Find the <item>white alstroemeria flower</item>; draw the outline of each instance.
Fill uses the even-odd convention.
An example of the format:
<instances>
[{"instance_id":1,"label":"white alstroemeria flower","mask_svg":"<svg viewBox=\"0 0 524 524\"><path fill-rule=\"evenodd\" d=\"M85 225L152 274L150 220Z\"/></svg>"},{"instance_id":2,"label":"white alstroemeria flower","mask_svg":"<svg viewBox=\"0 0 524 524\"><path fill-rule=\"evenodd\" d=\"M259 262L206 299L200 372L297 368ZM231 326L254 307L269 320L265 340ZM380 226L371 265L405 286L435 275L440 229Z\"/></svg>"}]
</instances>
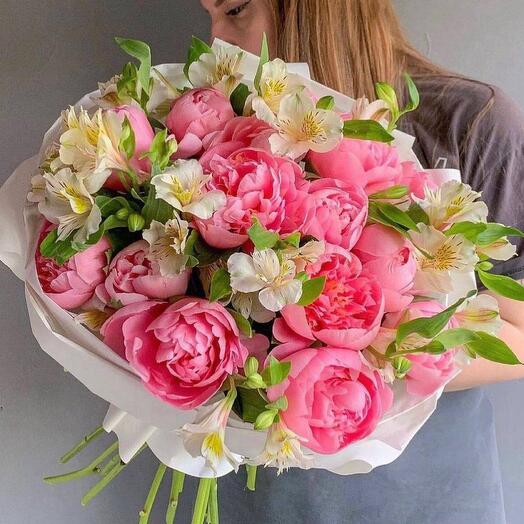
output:
<instances>
[{"instance_id":1,"label":"white alstroemeria flower","mask_svg":"<svg viewBox=\"0 0 524 524\"><path fill-rule=\"evenodd\" d=\"M317 109L309 96L303 91L284 96L281 100L279 110L276 116L270 111L266 104L253 104L257 118L266 121L275 127L277 132L271 136L269 140L273 154L286 155L295 159L305 154L310 150L317 152L326 152L331 150L339 143L343 136L342 130L343 124L341 117L333 111L329 110Z\"/></svg>"},{"instance_id":2,"label":"white alstroemeria flower","mask_svg":"<svg viewBox=\"0 0 524 524\"><path fill-rule=\"evenodd\" d=\"M226 204L226 196L222 191L216 190L206 192L205 186L211 175L204 175L202 167L197 160L190 160L177 160L174 165L169 167L163 172L153 177L150 182L155 186L157 198L165 201L177 210L184 213L188 213L202 219L209 219L215 211Z\"/></svg>"},{"instance_id":3,"label":"white alstroemeria flower","mask_svg":"<svg viewBox=\"0 0 524 524\"><path fill-rule=\"evenodd\" d=\"M412 242L416 248L415 252L418 268L415 278L415 289L425 291L433 291L445 293L452 291L454 274L473 271L475 266L479 260L475 250L475 246L461 235L454 235L448 236L433 227L420 223L418 225L420 232L412 231L410 235Z\"/></svg>"},{"instance_id":4,"label":"white alstroemeria flower","mask_svg":"<svg viewBox=\"0 0 524 524\"><path fill-rule=\"evenodd\" d=\"M34 203L38 203L44 200L45 198L46 183L45 178L40 174L36 174L31 179L31 189L27 196L27 201Z\"/></svg>"},{"instance_id":5,"label":"white alstroemeria flower","mask_svg":"<svg viewBox=\"0 0 524 524\"><path fill-rule=\"evenodd\" d=\"M117 85L123 75L115 75L106 82L98 84L100 95L91 97L97 105L105 109L113 108L125 105L130 105L139 107L139 105L132 97L119 95Z\"/></svg>"},{"instance_id":6,"label":"white alstroemeria flower","mask_svg":"<svg viewBox=\"0 0 524 524\"><path fill-rule=\"evenodd\" d=\"M476 297L462 305L455 314L454 317L462 328L469 329L475 331L483 331L495 335L498 333L502 326L502 322L499 311L499 306L497 300L492 296L485 294L479 294Z\"/></svg>"},{"instance_id":7,"label":"white alstroemeria flower","mask_svg":"<svg viewBox=\"0 0 524 524\"><path fill-rule=\"evenodd\" d=\"M314 263L319 259L319 257L325 253L325 242L323 241L312 240L297 248L293 247L289 247L283 250L282 253L284 257L291 260L295 263L297 272L301 272L304 271L307 265Z\"/></svg>"},{"instance_id":8,"label":"white alstroemeria flower","mask_svg":"<svg viewBox=\"0 0 524 524\"><path fill-rule=\"evenodd\" d=\"M143 231L142 236L150 244L149 253L150 257L158 263L159 269L162 276L176 275L181 273L185 268L189 257L183 253L189 233L189 223L175 215L174 218L163 224L155 220L151 222L149 229Z\"/></svg>"},{"instance_id":9,"label":"white alstroemeria flower","mask_svg":"<svg viewBox=\"0 0 524 524\"><path fill-rule=\"evenodd\" d=\"M231 452L227 447L225 443L225 431L227 424L236 395L236 389L229 390L225 398L205 408L202 413L193 424L185 424L181 431L185 449L190 453L192 457L204 457L208 466L216 473L221 462L225 460L237 471L244 458Z\"/></svg>"},{"instance_id":10,"label":"white alstroemeria flower","mask_svg":"<svg viewBox=\"0 0 524 524\"><path fill-rule=\"evenodd\" d=\"M265 447L262 453L250 462L254 465L263 465L266 467L274 467L278 468L277 474L279 475L284 471L292 467L297 467L303 469L308 469L312 467L314 460L312 456L305 455L302 449L299 437L285 426L282 422L280 422L272 425L268 431Z\"/></svg>"},{"instance_id":11,"label":"white alstroemeria flower","mask_svg":"<svg viewBox=\"0 0 524 524\"><path fill-rule=\"evenodd\" d=\"M302 293L302 282L294 278L296 274L296 266L292 261L284 259L280 261L275 251L270 248L260 251L255 250L252 256L242 253L233 253L228 260L228 269L231 279L231 286L234 291L245 293L259 292L258 296L261 304L270 311L277 312L286 306L298 302Z\"/></svg>"},{"instance_id":12,"label":"white alstroemeria flower","mask_svg":"<svg viewBox=\"0 0 524 524\"><path fill-rule=\"evenodd\" d=\"M111 314L105 311L97 309L93 309L95 310L86 311L82 313L74 315L74 320L78 323L84 325L90 329L94 331L100 331L101 327L105 322L111 315Z\"/></svg>"},{"instance_id":13,"label":"white alstroemeria flower","mask_svg":"<svg viewBox=\"0 0 524 524\"><path fill-rule=\"evenodd\" d=\"M516 246L508 241L507 237L502 237L491 244L486 246L477 246L477 253L485 255L494 260L498 260L505 261L516 256Z\"/></svg>"},{"instance_id":14,"label":"white alstroemeria flower","mask_svg":"<svg viewBox=\"0 0 524 524\"><path fill-rule=\"evenodd\" d=\"M239 83L242 76L240 70L244 56L244 52L238 47L234 46L225 47L217 44L212 44L212 52L202 54L199 59L191 64L188 71L188 76L191 83L194 87L211 87L221 91L225 96L229 97Z\"/></svg>"},{"instance_id":15,"label":"white alstroemeria flower","mask_svg":"<svg viewBox=\"0 0 524 524\"><path fill-rule=\"evenodd\" d=\"M58 240L63 240L76 230L73 241L81 243L98 230L102 219L101 214L90 192L86 187L84 180L68 168L64 168L55 174L46 173L43 175L46 182L45 199L39 203L39 211L52 223L58 224ZM94 190L98 191L100 187Z\"/></svg>"},{"instance_id":16,"label":"white alstroemeria flower","mask_svg":"<svg viewBox=\"0 0 524 524\"><path fill-rule=\"evenodd\" d=\"M248 319L250 318L256 322L261 323L267 323L274 319L275 313L265 308L261 303L257 292L249 293L235 292L231 298L231 303L235 310L237 310L244 318Z\"/></svg>"},{"instance_id":17,"label":"white alstroemeria flower","mask_svg":"<svg viewBox=\"0 0 524 524\"><path fill-rule=\"evenodd\" d=\"M283 97L294 92L303 90L304 86L300 84L299 77L293 74L288 73L287 68L287 64L278 58L264 64L262 68L260 83L260 94L254 94L249 96L246 102L246 107L251 107L257 112L263 111L262 106L274 114L277 114L279 110L281 101Z\"/></svg>"},{"instance_id":18,"label":"white alstroemeria flower","mask_svg":"<svg viewBox=\"0 0 524 524\"><path fill-rule=\"evenodd\" d=\"M385 115L389 110L387 104L382 100L376 100L370 103L366 97L362 97L355 100L355 101L351 109L351 119L360 120L374 120L380 122L385 120Z\"/></svg>"},{"instance_id":19,"label":"white alstroemeria flower","mask_svg":"<svg viewBox=\"0 0 524 524\"><path fill-rule=\"evenodd\" d=\"M470 186L457 181L448 181L434 190L426 186L425 191L425 199L416 199L427 214L431 225L438 229L442 229L458 221L487 222L488 208L484 202L478 200L481 196L481 194L472 190Z\"/></svg>"}]
</instances>

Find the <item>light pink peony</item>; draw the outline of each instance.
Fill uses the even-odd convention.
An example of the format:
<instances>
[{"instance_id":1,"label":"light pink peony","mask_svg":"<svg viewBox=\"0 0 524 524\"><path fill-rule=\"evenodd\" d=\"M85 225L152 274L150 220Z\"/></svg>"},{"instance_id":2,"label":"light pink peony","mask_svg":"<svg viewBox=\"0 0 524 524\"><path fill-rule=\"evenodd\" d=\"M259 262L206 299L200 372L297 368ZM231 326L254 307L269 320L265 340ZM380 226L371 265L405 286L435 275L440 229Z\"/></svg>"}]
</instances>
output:
<instances>
[{"instance_id":1,"label":"light pink peony","mask_svg":"<svg viewBox=\"0 0 524 524\"><path fill-rule=\"evenodd\" d=\"M167 276L161 276L157 263L148 258L149 245L144 239L131 244L119 252L111 262L105 281L97 286L96 295L102 302L113 307L123 306L148 299L165 299L178 295L182 295L186 292L191 270L187 270L179 275Z\"/></svg>"},{"instance_id":2,"label":"light pink peony","mask_svg":"<svg viewBox=\"0 0 524 524\"><path fill-rule=\"evenodd\" d=\"M204 140L210 134L223 129L227 122L234 118L235 114L229 100L220 92L214 89L205 88L191 89L175 100L166 120L166 126L175 137L178 142L178 150L175 154L174 158L187 158L192 157L200 153L204 146Z\"/></svg>"},{"instance_id":3,"label":"light pink peony","mask_svg":"<svg viewBox=\"0 0 524 524\"><path fill-rule=\"evenodd\" d=\"M315 211L314 217L303 233L313 236L319 240L324 240L329 243L349 250L354 246L361 234L367 219L368 211L368 198L361 186L348 184L339 180L326 178L317 180L311 183L309 191L314 200Z\"/></svg>"},{"instance_id":4,"label":"light pink peony","mask_svg":"<svg viewBox=\"0 0 524 524\"><path fill-rule=\"evenodd\" d=\"M375 275L383 290L385 299L385 312L396 312L404 309L413 301L413 296L409 292L412 288L417 267L411 244L395 231L379 224L372 224L365 228L353 251L363 264L364 269Z\"/></svg>"},{"instance_id":5,"label":"light pink peony","mask_svg":"<svg viewBox=\"0 0 524 524\"><path fill-rule=\"evenodd\" d=\"M224 249L238 247L248 240L247 231L252 225L254 215L269 230L284 233L290 233L301 228L314 211L312 199L308 193L308 184L300 167L294 162L285 158L275 157L265 151L253 149L241 149L225 159L215 156L210 165L212 178L208 184L209 188L223 191L227 198L226 205L217 211L210 219L197 221L196 226L206 242L213 247Z\"/></svg>"},{"instance_id":6,"label":"light pink peony","mask_svg":"<svg viewBox=\"0 0 524 524\"><path fill-rule=\"evenodd\" d=\"M412 366L406 376L406 389L409 394L420 396L428 396L432 394L437 390L449 379L456 369L454 359L456 352L454 348L440 355L432 355L423 353L419 354L405 355L412 362ZM395 328L400 324L417 318L426 317L430 317L442 312L444 308L436 301L412 302L404 312L393 315L387 315L384 323L384 327L389 328ZM453 318L448 325L449 329L458 327L458 324Z\"/></svg>"},{"instance_id":7,"label":"light pink peony","mask_svg":"<svg viewBox=\"0 0 524 524\"><path fill-rule=\"evenodd\" d=\"M148 152L155 135L152 127L145 112L139 108L134 106L121 106L121 107L105 110L121 115L128 118L130 125L133 130L135 138L135 149L134 154L130 160L130 164L142 181L148 177L144 174L149 174L151 167L150 162L147 158L141 160L140 158L144 153ZM110 189L122 191L125 189L117 173L112 173L110 177L105 181L104 187Z\"/></svg>"},{"instance_id":8,"label":"light pink peony","mask_svg":"<svg viewBox=\"0 0 524 524\"><path fill-rule=\"evenodd\" d=\"M59 265L52 259L44 257L40 254L40 244L48 234L55 226L47 222L42 229L38 243L38 247L35 254L35 262L38 279L44 293L62 308L70 310L78 308L90 300L96 288L105 278L105 269L107 265L107 257L106 252L111 249L111 245L105 236L99 242L69 259L65 264Z\"/></svg>"},{"instance_id":9,"label":"light pink peony","mask_svg":"<svg viewBox=\"0 0 524 524\"><path fill-rule=\"evenodd\" d=\"M312 278L326 276L326 282L324 290L320 297L311 305L304 307L293 305L286 306L281 312L282 316L274 321L273 336L280 342L292 345L301 344L310 344L317 340L329 345L355 350L362 350L370 344L379 330L384 310L384 297L380 286L374 275L362 270L361 264L355 256L338 253L332 253L327 255L323 255L319 261L308 268L308 272Z\"/></svg>"},{"instance_id":10,"label":"light pink peony","mask_svg":"<svg viewBox=\"0 0 524 524\"><path fill-rule=\"evenodd\" d=\"M208 136L204 144L206 151L199 160L205 171L209 171L211 159L216 155L226 158L239 149L250 147L267 150L270 151L269 140L269 136L274 133L274 129L265 122L253 116L249 117L235 117L226 124L223 130Z\"/></svg>"},{"instance_id":11,"label":"light pink peony","mask_svg":"<svg viewBox=\"0 0 524 524\"><path fill-rule=\"evenodd\" d=\"M333 178L362 186L368 195L384 190L399 184L402 178L402 166L396 148L379 142L351 139L343 139L336 148L326 153L309 152L308 158L317 173L323 178Z\"/></svg>"},{"instance_id":12,"label":"light pink peony","mask_svg":"<svg viewBox=\"0 0 524 524\"><path fill-rule=\"evenodd\" d=\"M211 303L203 299L189 297L180 300L164 309L165 304L151 301L126 306L109 318L102 328L105 342L118 353L125 347L125 356L152 394L180 409L192 409L203 404L217 393L226 379L243 367L248 351L241 341L237 325L225 308L217 302Z\"/></svg>"},{"instance_id":13,"label":"light pink peony","mask_svg":"<svg viewBox=\"0 0 524 524\"><path fill-rule=\"evenodd\" d=\"M402 162L402 174L398 184L408 186L410 194L422 199L425 195L424 189L426 185L432 189L436 188L436 184L431 180L427 172L418 170L414 162L408 162Z\"/></svg>"},{"instance_id":14,"label":"light pink peony","mask_svg":"<svg viewBox=\"0 0 524 524\"><path fill-rule=\"evenodd\" d=\"M303 348L290 353L285 347L283 353L278 346L272 353L277 359L290 362L291 366L290 374L284 382L267 390L269 401L274 401L285 394L288 401L288 408L280 414L285 425L302 439L305 446L313 451L324 454L336 453L353 442L360 440L371 434L392 404L393 394L378 373L365 366L358 353L335 347Z\"/></svg>"}]
</instances>

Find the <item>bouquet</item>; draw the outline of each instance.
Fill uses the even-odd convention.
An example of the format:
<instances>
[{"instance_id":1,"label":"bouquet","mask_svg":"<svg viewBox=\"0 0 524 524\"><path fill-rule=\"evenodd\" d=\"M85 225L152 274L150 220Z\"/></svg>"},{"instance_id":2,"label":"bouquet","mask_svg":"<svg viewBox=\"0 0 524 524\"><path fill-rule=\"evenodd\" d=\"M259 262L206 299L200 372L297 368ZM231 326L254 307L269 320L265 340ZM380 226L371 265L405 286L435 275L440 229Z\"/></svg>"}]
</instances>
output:
<instances>
[{"instance_id":1,"label":"bouquet","mask_svg":"<svg viewBox=\"0 0 524 524\"><path fill-rule=\"evenodd\" d=\"M423 170L411 150L413 139L395 129L401 116L418 107L419 97L413 81L406 75L407 104L402 108L392 86L377 83L377 101L352 100L309 79L306 66L269 59L265 38L259 58L218 40L211 47L194 37L185 63L151 67L151 51L143 41L116 39L120 47L138 61L125 64L123 72L67 110L46 135L40 154L21 165L0 191L5 226L0 235L0 257L24 281L32 329L41 347L96 394L111 402L105 421L62 458L67 463L104 431L115 432L119 440L84 468L45 479L50 485L92 475L97 478L81 502L86 505L147 446L161 462L138 520L147 523L159 486L169 467L173 478L166 522L173 522L185 473L201 478L195 501L193 523L218 522L217 478L246 466L249 489L255 489L256 466L273 466L278 473L289 468L322 468L341 474L362 473L395 460L431 414L446 384L472 359L483 358L515 366L521 362L496 333L501 323L495 298L478 292L476 276L483 286L503 296L524 301L524 288L509 278L492 273L492 260L506 260L516 254L507 237L524 235L520 230L487 221L488 208L455 169Z\"/></svg>"}]
</instances>

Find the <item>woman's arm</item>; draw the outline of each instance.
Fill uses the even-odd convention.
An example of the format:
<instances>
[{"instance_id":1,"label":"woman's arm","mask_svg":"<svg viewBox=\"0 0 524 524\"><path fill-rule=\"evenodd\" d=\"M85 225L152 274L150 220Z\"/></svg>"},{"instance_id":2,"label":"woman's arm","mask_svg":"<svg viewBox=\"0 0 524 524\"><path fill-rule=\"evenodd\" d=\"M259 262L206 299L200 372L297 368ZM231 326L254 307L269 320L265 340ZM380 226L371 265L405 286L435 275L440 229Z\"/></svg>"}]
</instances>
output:
<instances>
[{"instance_id":1,"label":"woman's arm","mask_svg":"<svg viewBox=\"0 0 524 524\"><path fill-rule=\"evenodd\" d=\"M447 386L445 391L456 391L503 381L524 378L524 365L516 365L512 366L495 363L481 358L476 358L452 381ZM519 302L486 292L495 297L499 303L500 315L503 321L503 325L498 337L505 341L521 361L524 362L524 302Z\"/></svg>"}]
</instances>

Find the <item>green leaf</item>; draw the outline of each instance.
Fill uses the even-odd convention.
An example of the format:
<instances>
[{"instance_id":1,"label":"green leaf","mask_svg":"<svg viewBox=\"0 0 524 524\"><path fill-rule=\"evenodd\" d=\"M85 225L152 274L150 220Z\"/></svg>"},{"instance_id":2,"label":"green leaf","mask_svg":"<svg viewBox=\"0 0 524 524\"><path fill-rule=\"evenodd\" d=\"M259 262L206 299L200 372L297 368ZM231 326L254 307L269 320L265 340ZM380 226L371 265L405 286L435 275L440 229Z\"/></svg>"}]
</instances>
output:
<instances>
[{"instance_id":1,"label":"green leaf","mask_svg":"<svg viewBox=\"0 0 524 524\"><path fill-rule=\"evenodd\" d=\"M379 209L375 201L369 201L368 222L373 223L378 223L393 229L402 235L402 236L407 237L407 231L402 227L395 222L391 220L382 213Z\"/></svg>"},{"instance_id":2,"label":"green leaf","mask_svg":"<svg viewBox=\"0 0 524 524\"><path fill-rule=\"evenodd\" d=\"M402 356L395 358L392 364L393 366L395 377L398 379L403 379L412 367L412 361Z\"/></svg>"},{"instance_id":3,"label":"green leaf","mask_svg":"<svg viewBox=\"0 0 524 524\"><path fill-rule=\"evenodd\" d=\"M397 328L396 342L399 346L403 340L412 333L416 333L423 337L423 338L432 339L438 335L445 327L460 305L476 293L476 291L471 291L467 296L462 298L440 313L431 317L418 318L400 325Z\"/></svg>"},{"instance_id":4,"label":"green leaf","mask_svg":"<svg viewBox=\"0 0 524 524\"><path fill-rule=\"evenodd\" d=\"M231 104L234 110L237 115L241 116L243 115L246 101L250 93L249 87L241 82L234 90L231 94L230 99Z\"/></svg>"},{"instance_id":5,"label":"green leaf","mask_svg":"<svg viewBox=\"0 0 524 524\"><path fill-rule=\"evenodd\" d=\"M300 299L297 304L301 306L307 306L311 304L316 301L321 294L324 288L326 280L326 276L322 276L305 281L302 285L302 294Z\"/></svg>"},{"instance_id":6,"label":"green leaf","mask_svg":"<svg viewBox=\"0 0 524 524\"><path fill-rule=\"evenodd\" d=\"M383 82L376 82L375 87L376 94L378 99L383 100L391 111L392 115L397 115L399 111L398 99L395 91L393 87L387 83Z\"/></svg>"},{"instance_id":7,"label":"green leaf","mask_svg":"<svg viewBox=\"0 0 524 524\"><path fill-rule=\"evenodd\" d=\"M232 293L232 290L230 282L230 275L226 269L220 268L214 272L211 282L210 290L210 294L209 301L214 302L220 300L228 296Z\"/></svg>"},{"instance_id":8,"label":"green leaf","mask_svg":"<svg viewBox=\"0 0 524 524\"><path fill-rule=\"evenodd\" d=\"M252 338L253 334L252 327L248 319L246 319L243 315L236 311L232 309L228 308L228 311L236 322L237 326L242 334L248 338Z\"/></svg>"},{"instance_id":9,"label":"green leaf","mask_svg":"<svg viewBox=\"0 0 524 524\"><path fill-rule=\"evenodd\" d=\"M189 69L192 63L199 60L200 56L205 53L214 53L211 47L197 37L193 36L188 52L188 56L183 70L185 75L189 80L189 74L188 76Z\"/></svg>"},{"instance_id":10,"label":"green leaf","mask_svg":"<svg viewBox=\"0 0 524 524\"><path fill-rule=\"evenodd\" d=\"M348 120L344 122L343 131L344 137L349 138L375 141L388 143L394 140L394 137L379 123L373 120Z\"/></svg>"},{"instance_id":11,"label":"green leaf","mask_svg":"<svg viewBox=\"0 0 524 524\"><path fill-rule=\"evenodd\" d=\"M268 409L275 409L279 411L285 411L288 407L288 401L286 396L281 396L275 401L264 406Z\"/></svg>"},{"instance_id":12,"label":"green leaf","mask_svg":"<svg viewBox=\"0 0 524 524\"><path fill-rule=\"evenodd\" d=\"M122 132L119 145L119 150L125 153L128 160L134 155L135 149L135 135L132 127L127 116L125 116L122 127Z\"/></svg>"},{"instance_id":13,"label":"green leaf","mask_svg":"<svg viewBox=\"0 0 524 524\"><path fill-rule=\"evenodd\" d=\"M411 353L427 353L433 355L438 355L442 354L446 352L446 347L442 343L435 339L431 341L427 344L418 348L415 350L411 351Z\"/></svg>"},{"instance_id":14,"label":"green leaf","mask_svg":"<svg viewBox=\"0 0 524 524\"><path fill-rule=\"evenodd\" d=\"M254 80L254 86L256 90L260 93L260 84L263 66L269 61L269 50L267 38L266 33L263 33L261 47L260 58L259 63L256 74Z\"/></svg>"},{"instance_id":15,"label":"green leaf","mask_svg":"<svg viewBox=\"0 0 524 524\"><path fill-rule=\"evenodd\" d=\"M429 217L420 205L414 202L410 206L407 212L408 216L412 219L415 224L423 223L429 226Z\"/></svg>"},{"instance_id":16,"label":"green leaf","mask_svg":"<svg viewBox=\"0 0 524 524\"><path fill-rule=\"evenodd\" d=\"M266 368L263 370L262 375L263 379L268 386L271 386L279 384L286 379L290 371L291 367L291 362L280 362L274 357L270 355L269 358L269 362Z\"/></svg>"},{"instance_id":17,"label":"green leaf","mask_svg":"<svg viewBox=\"0 0 524 524\"><path fill-rule=\"evenodd\" d=\"M156 169L159 172L163 171L169 163L173 154L177 151L178 147L177 141L172 137L168 139L168 133L167 129L163 129L155 135L150 147L149 151L141 155L140 159L149 158Z\"/></svg>"},{"instance_id":18,"label":"green leaf","mask_svg":"<svg viewBox=\"0 0 524 524\"><path fill-rule=\"evenodd\" d=\"M510 365L522 364L514 353L505 342L496 337L484 332L477 332L478 339L467 344L468 349L481 357L494 362Z\"/></svg>"},{"instance_id":19,"label":"green leaf","mask_svg":"<svg viewBox=\"0 0 524 524\"><path fill-rule=\"evenodd\" d=\"M403 226L408 229L418 231L418 227L417 225L408 214L397 207L391 204L383 202L376 202L375 204L380 213L389 219L392 223Z\"/></svg>"},{"instance_id":20,"label":"green leaf","mask_svg":"<svg viewBox=\"0 0 524 524\"><path fill-rule=\"evenodd\" d=\"M393 199L397 199L402 198L408 194L409 190L408 186L400 185L396 185L386 190L369 195L369 199L376 200Z\"/></svg>"},{"instance_id":21,"label":"green leaf","mask_svg":"<svg viewBox=\"0 0 524 524\"><path fill-rule=\"evenodd\" d=\"M402 112L404 114L413 111L418 108L420 101L420 96L416 85L409 74L405 73L404 76L408 90L410 101L407 105Z\"/></svg>"},{"instance_id":22,"label":"green leaf","mask_svg":"<svg viewBox=\"0 0 524 524\"><path fill-rule=\"evenodd\" d=\"M149 46L144 42L137 40L115 37L115 41L120 47L124 51L131 56L139 60L140 64L137 75L139 86L137 86L137 94L140 95L140 90L142 90L148 95L150 95L151 87L150 76L151 78L151 51Z\"/></svg>"},{"instance_id":23,"label":"green leaf","mask_svg":"<svg viewBox=\"0 0 524 524\"><path fill-rule=\"evenodd\" d=\"M255 430L263 430L267 429L274 423L275 419L278 414L278 410L273 409L267 410L259 414L255 422L254 427Z\"/></svg>"},{"instance_id":24,"label":"green leaf","mask_svg":"<svg viewBox=\"0 0 524 524\"><path fill-rule=\"evenodd\" d=\"M455 348L462 345L478 340L478 336L476 332L467 329L461 328L454 328L443 331L433 340L440 342L446 349L446 350Z\"/></svg>"},{"instance_id":25,"label":"green leaf","mask_svg":"<svg viewBox=\"0 0 524 524\"><path fill-rule=\"evenodd\" d=\"M117 213L120 209L125 209L129 212L137 211L129 202L126 198L121 196L115 197L111 197L103 195L95 196L95 204L99 207L102 217L106 218L112 215Z\"/></svg>"},{"instance_id":26,"label":"green leaf","mask_svg":"<svg viewBox=\"0 0 524 524\"><path fill-rule=\"evenodd\" d=\"M297 231L287 236L282 241L296 248L298 248L300 244L301 237L301 233Z\"/></svg>"},{"instance_id":27,"label":"green leaf","mask_svg":"<svg viewBox=\"0 0 524 524\"><path fill-rule=\"evenodd\" d=\"M44 257L54 259L58 265L62 265L79 252L79 250L72 247L70 239L57 241L58 234L57 229L54 229L48 233L40 245L40 254Z\"/></svg>"},{"instance_id":28,"label":"green leaf","mask_svg":"<svg viewBox=\"0 0 524 524\"><path fill-rule=\"evenodd\" d=\"M445 235L448 236L459 234L463 236L471 242L476 244L478 236L486 230L487 224L483 223L475 223L467 221L460 222L456 222L449 228L445 231Z\"/></svg>"},{"instance_id":29,"label":"green leaf","mask_svg":"<svg viewBox=\"0 0 524 524\"><path fill-rule=\"evenodd\" d=\"M319 99L316 105L317 110L318 109L325 110L333 110L335 106L335 101L333 96L328 95L323 97Z\"/></svg>"},{"instance_id":30,"label":"green leaf","mask_svg":"<svg viewBox=\"0 0 524 524\"><path fill-rule=\"evenodd\" d=\"M254 423L259 414L265 410L266 400L264 400L257 390L250 389L238 388L237 390L238 396L237 398L241 414L243 420L250 423Z\"/></svg>"},{"instance_id":31,"label":"green leaf","mask_svg":"<svg viewBox=\"0 0 524 524\"><path fill-rule=\"evenodd\" d=\"M145 227L148 228L153 220L165 223L173 217L174 210L168 203L161 199L156 198L155 186L151 185L149 187L149 192L144 206L142 211L142 215L145 220Z\"/></svg>"},{"instance_id":32,"label":"green leaf","mask_svg":"<svg viewBox=\"0 0 524 524\"><path fill-rule=\"evenodd\" d=\"M524 287L519 283L510 277L488 273L479 269L477 272L480 279L486 288L504 297L520 301L524 301Z\"/></svg>"},{"instance_id":33,"label":"green leaf","mask_svg":"<svg viewBox=\"0 0 524 524\"><path fill-rule=\"evenodd\" d=\"M524 232L516 228L511 227L496 223L487 223L485 230L480 233L477 238L477 244L480 246L487 246L495 242L501 238L509 236L524 237Z\"/></svg>"},{"instance_id":34,"label":"green leaf","mask_svg":"<svg viewBox=\"0 0 524 524\"><path fill-rule=\"evenodd\" d=\"M268 231L264 226L262 226L257 217L253 217L253 224L248 231L248 235L257 250L261 251L261 250L273 248L279 240L279 235L276 233Z\"/></svg>"},{"instance_id":35,"label":"green leaf","mask_svg":"<svg viewBox=\"0 0 524 524\"><path fill-rule=\"evenodd\" d=\"M188 237L187 236L184 252L185 255L193 255L195 254L194 250L195 244L198 238L199 238L199 234L197 230L193 229Z\"/></svg>"}]
</instances>

